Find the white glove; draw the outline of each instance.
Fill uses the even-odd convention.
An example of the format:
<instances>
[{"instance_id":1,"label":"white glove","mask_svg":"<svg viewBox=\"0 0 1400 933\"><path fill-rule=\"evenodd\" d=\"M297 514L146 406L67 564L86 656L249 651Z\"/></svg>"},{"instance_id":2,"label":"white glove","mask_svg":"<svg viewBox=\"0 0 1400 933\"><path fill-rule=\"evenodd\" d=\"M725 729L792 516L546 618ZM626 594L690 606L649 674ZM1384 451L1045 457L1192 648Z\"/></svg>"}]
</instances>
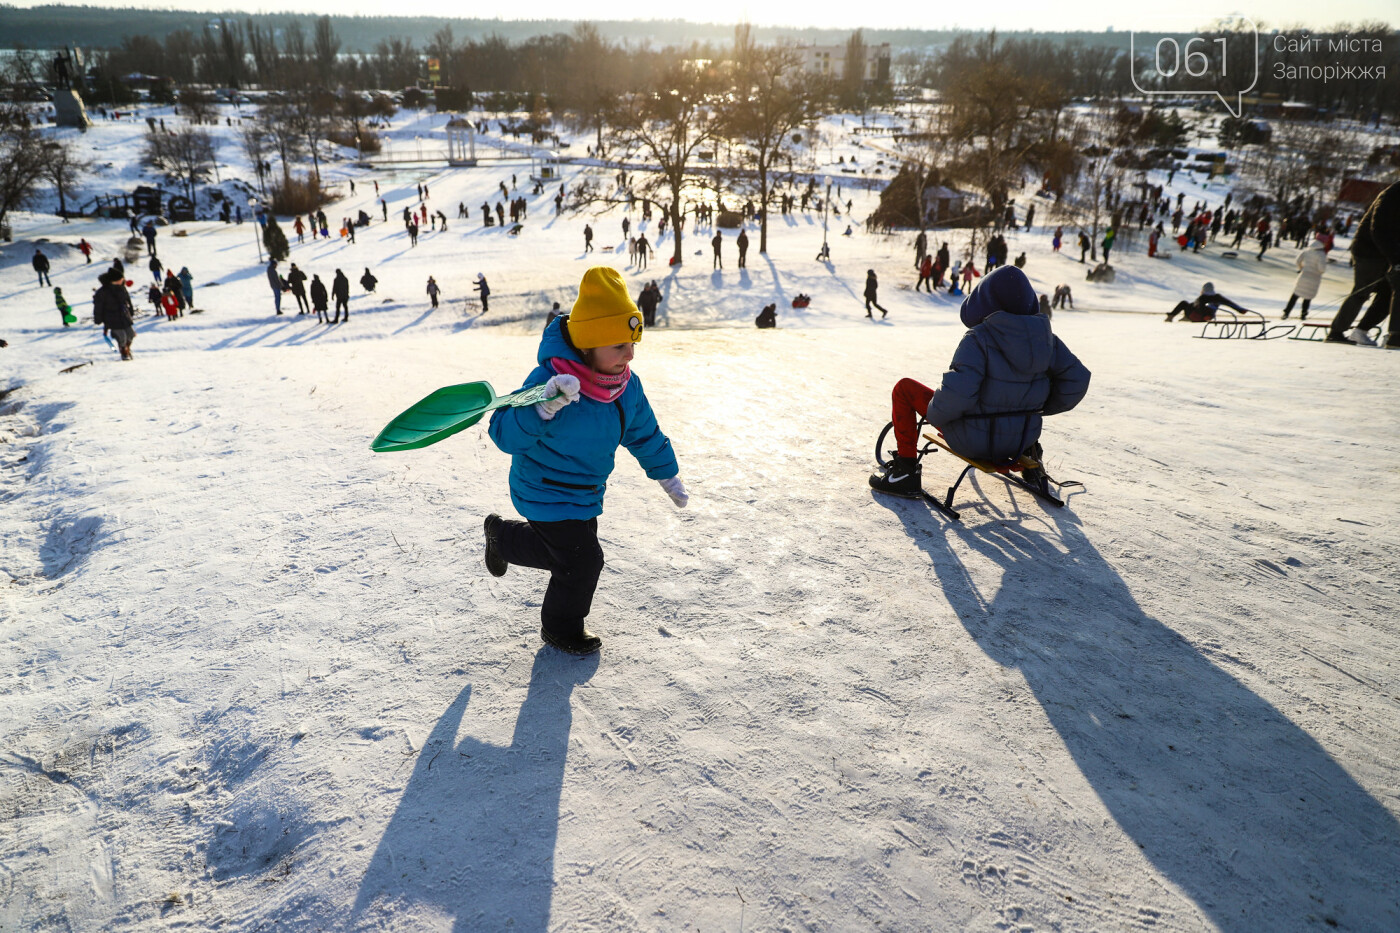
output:
<instances>
[{"instance_id":1,"label":"white glove","mask_svg":"<svg viewBox=\"0 0 1400 933\"><path fill-rule=\"evenodd\" d=\"M679 476L678 475L670 478L658 480L659 484L677 507L683 508L687 506L689 497Z\"/></svg>"},{"instance_id":2,"label":"white glove","mask_svg":"<svg viewBox=\"0 0 1400 933\"><path fill-rule=\"evenodd\" d=\"M560 374L551 377L545 385L555 395L533 406L541 419L547 421L552 420L561 409L579 399L580 385L578 378L569 374Z\"/></svg>"}]
</instances>

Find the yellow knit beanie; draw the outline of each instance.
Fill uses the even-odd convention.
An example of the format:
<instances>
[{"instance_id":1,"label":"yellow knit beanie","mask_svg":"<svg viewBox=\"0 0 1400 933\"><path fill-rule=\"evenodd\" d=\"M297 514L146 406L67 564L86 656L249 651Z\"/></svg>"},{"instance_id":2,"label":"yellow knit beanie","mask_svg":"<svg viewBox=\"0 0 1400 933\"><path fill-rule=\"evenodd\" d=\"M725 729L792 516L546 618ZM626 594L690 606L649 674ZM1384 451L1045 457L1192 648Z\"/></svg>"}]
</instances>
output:
<instances>
[{"instance_id":1,"label":"yellow knit beanie","mask_svg":"<svg viewBox=\"0 0 1400 933\"><path fill-rule=\"evenodd\" d=\"M615 269L608 267L593 267L586 271L579 286L578 295L568 319L568 335L574 346L580 350L640 341L642 333L642 315L629 295L623 278Z\"/></svg>"}]
</instances>

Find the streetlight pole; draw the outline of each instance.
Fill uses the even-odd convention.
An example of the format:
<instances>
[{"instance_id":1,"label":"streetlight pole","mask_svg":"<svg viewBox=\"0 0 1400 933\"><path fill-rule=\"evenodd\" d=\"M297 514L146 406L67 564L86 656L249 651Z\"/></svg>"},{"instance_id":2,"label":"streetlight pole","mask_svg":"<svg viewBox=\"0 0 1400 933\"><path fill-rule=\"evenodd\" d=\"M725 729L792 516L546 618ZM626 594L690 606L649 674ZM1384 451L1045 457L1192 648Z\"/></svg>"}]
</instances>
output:
<instances>
[{"instance_id":1,"label":"streetlight pole","mask_svg":"<svg viewBox=\"0 0 1400 933\"><path fill-rule=\"evenodd\" d=\"M248 199L248 204L253 221L252 225L255 239L255 244L257 248L259 265L262 263L262 258L261 243L259 233L260 224L256 222L256 210L259 202L255 196Z\"/></svg>"},{"instance_id":2,"label":"streetlight pole","mask_svg":"<svg viewBox=\"0 0 1400 933\"><path fill-rule=\"evenodd\" d=\"M827 250L828 236L828 219L830 211L832 182L829 176L826 185L824 202L823 207L823 250Z\"/></svg>"}]
</instances>

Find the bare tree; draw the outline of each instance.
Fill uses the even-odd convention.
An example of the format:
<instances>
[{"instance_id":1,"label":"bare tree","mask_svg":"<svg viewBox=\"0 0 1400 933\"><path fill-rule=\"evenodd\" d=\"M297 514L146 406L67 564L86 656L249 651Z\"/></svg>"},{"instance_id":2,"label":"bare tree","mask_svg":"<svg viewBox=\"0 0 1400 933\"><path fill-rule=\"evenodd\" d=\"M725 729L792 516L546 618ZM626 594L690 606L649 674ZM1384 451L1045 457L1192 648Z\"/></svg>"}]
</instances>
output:
<instances>
[{"instance_id":1,"label":"bare tree","mask_svg":"<svg viewBox=\"0 0 1400 933\"><path fill-rule=\"evenodd\" d=\"M606 42L593 23L582 22L575 25L566 57L565 68L567 79L559 101L571 115L573 125L580 129L590 129L595 132L596 148L602 149L604 127L608 113L622 87L622 77L618 64L618 51Z\"/></svg>"},{"instance_id":2,"label":"bare tree","mask_svg":"<svg viewBox=\"0 0 1400 933\"><path fill-rule=\"evenodd\" d=\"M244 152L254 167L260 190L265 198L267 193L264 167L271 150L271 138L266 126L258 121L249 121L243 125L240 131L240 138Z\"/></svg>"},{"instance_id":3,"label":"bare tree","mask_svg":"<svg viewBox=\"0 0 1400 933\"><path fill-rule=\"evenodd\" d=\"M689 169L699 149L714 141L716 126L709 120L710 96L719 88L714 72L691 62L679 62L663 71L655 92L635 92L623 95L616 103L609 120L612 138L623 153L659 167L659 175L648 176L642 183L642 189L650 195L663 190L670 196L669 212L675 237L672 262L681 263L684 216L684 195L687 189Z\"/></svg>"},{"instance_id":4,"label":"bare tree","mask_svg":"<svg viewBox=\"0 0 1400 933\"><path fill-rule=\"evenodd\" d=\"M9 104L0 106L0 221L10 212L27 204L44 175L45 164L48 156L41 138L31 125L27 113L18 105Z\"/></svg>"},{"instance_id":5,"label":"bare tree","mask_svg":"<svg viewBox=\"0 0 1400 933\"><path fill-rule=\"evenodd\" d=\"M80 156L70 141L51 141L44 144L45 151L44 176L54 187L59 199L59 212L67 221L67 198L82 176L90 170L92 164Z\"/></svg>"},{"instance_id":6,"label":"bare tree","mask_svg":"<svg viewBox=\"0 0 1400 933\"><path fill-rule=\"evenodd\" d=\"M801 60L795 50L781 46L758 49L751 46L742 53L736 48L738 64L733 100L725 105L721 123L722 131L732 140L745 144L757 176L760 200L760 253L767 253L768 203L771 193L769 177L777 160L786 157L788 144L793 131L805 125L812 115L810 100L800 79Z\"/></svg>"},{"instance_id":7,"label":"bare tree","mask_svg":"<svg viewBox=\"0 0 1400 933\"><path fill-rule=\"evenodd\" d=\"M178 99L180 106L191 123L198 125L216 123L218 114L216 100L212 95L199 88L186 88L180 92Z\"/></svg>"},{"instance_id":8,"label":"bare tree","mask_svg":"<svg viewBox=\"0 0 1400 933\"><path fill-rule=\"evenodd\" d=\"M193 201L195 186L212 175L215 165L216 144L214 138L206 131L187 126L169 132L150 131L146 134L144 159L147 163L159 169L169 177L185 186L187 196Z\"/></svg>"},{"instance_id":9,"label":"bare tree","mask_svg":"<svg viewBox=\"0 0 1400 933\"><path fill-rule=\"evenodd\" d=\"M295 123L291 106L285 103L269 103L260 108L257 122L264 131L272 149L277 153L281 165L284 187L291 182L291 167L305 155L305 140Z\"/></svg>"}]
</instances>

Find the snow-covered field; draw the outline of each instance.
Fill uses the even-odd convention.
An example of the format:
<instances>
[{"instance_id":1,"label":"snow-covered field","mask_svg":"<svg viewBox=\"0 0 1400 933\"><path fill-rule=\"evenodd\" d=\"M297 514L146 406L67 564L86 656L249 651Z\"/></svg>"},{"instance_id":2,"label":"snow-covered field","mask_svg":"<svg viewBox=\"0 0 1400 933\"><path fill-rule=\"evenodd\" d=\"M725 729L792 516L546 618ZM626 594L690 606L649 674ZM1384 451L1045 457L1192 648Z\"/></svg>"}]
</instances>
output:
<instances>
[{"instance_id":1,"label":"snow-covered field","mask_svg":"<svg viewBox=\"0 0 1400 933\"><path fill-rule=\"evenodd\" d=\"M1093 286L1042 230L1009 238L1038 288L1073 284L1077 311L1056 313L1055 329L1095 373L1088 400L1046 426L1049 472L1086 483L1061 511L982 477L959 490L960 525L919 504L873 496L865 481L897 377L936 381L961 334L953 298L912 293L912 235L833 237L833 264L814 263L821 218L775 219L770 250L739 271L728 232L724 272L711 272L706 231L686 243L686 264L635 272L615 253L582 254L584 215L555 216L548 188L517 238L454 217L527 166L355 173L359 195L326 212L370 211L375 177L391 213L348 242L294 245L292 261L324 278L374 269L378 293L353 288L349 323L275 316L249 224L162 227L161 258L195 273L198 316L137 320L136 360L121 364L91 324L90 288L126 238L126 224L17 215L16 242L0 248L0 423L0 885L0 929L725 930L1394 930L1400 927L1399 623L1400 353L1294 341L1206 341L1160 315L1209 278L1230 298L1276 315L1292 284L1292 248L1231 262L1210 254L1149 261L1142 245L1115 254L1116 284ZM606 641L601 657L575 660L538 644L543 574L519 568L496 580L481 566L481 516L508 509L507 463L479 426L421 452L372 455L368 441L393 414L439 385L486 378L504 392L530 371L544 316L593 262L616 264L636 287L655 277L667 298L635 361L693 498L682 512L623 454L599 525L607 562L590 626ZM412 248L395 217L424 180L450 223ZM83 324L66 330L28 263L37 242ZM1324 320L1350 285L1342 249L1315 305ZM879 272L888 320L866 321L859 297L868 267ZM943 453L925 461L925 486L939 491L958 470ZM591 218L601 246L622 241L619 211ZM490 313L465 303L477 271L493 283ZM749 322L766 302L779 302L779 330L757 332ZM434 274L448 299L431 312L423 290ZM82 236L98 247L90 268L71 247ZM858 219L876 196L854 193Z\"/></svg>"}]
</instances>

